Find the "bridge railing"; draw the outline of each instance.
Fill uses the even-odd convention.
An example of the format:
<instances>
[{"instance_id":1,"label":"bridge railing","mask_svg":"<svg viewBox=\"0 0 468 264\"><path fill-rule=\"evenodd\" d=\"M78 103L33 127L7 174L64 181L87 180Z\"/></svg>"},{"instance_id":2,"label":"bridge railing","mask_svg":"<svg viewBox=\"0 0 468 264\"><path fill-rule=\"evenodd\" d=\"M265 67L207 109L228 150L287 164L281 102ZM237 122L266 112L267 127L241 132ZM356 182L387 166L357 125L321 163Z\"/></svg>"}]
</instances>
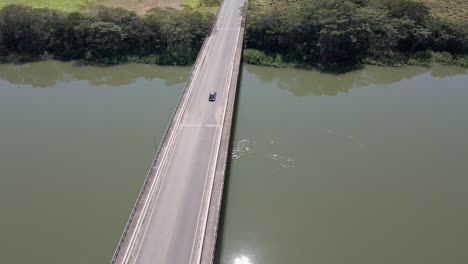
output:
<instances>
[{"instance_id":1,"label":"bridge railing","mask_svg":"<svg viewBox=\"0 0 468 264\"><path fill-rule=\"evenodd\" d=\"M220 14L220 11L224 5L225 1L223 0L218 10L214 20L214 23L205 38L196 60L192 68L188 79L185 85L181 95L171 116L171 118L165 133L151 164L151 165L132 210L123 232L117 246L113 256L111 260L111 264L114 264L116 261L135 216L137 210L144 193L153 173L157 166L162 149L165 149L167 146L169 136L173 131L174 127L174 123L173 121L177 113L180 109L181 105L184 100L186 96L187 91L193 81L196 73L196 69L203 64L203 59L204 51L207 47L207 44L210 37L212 35Z\"/></svg>"}]
</instances>

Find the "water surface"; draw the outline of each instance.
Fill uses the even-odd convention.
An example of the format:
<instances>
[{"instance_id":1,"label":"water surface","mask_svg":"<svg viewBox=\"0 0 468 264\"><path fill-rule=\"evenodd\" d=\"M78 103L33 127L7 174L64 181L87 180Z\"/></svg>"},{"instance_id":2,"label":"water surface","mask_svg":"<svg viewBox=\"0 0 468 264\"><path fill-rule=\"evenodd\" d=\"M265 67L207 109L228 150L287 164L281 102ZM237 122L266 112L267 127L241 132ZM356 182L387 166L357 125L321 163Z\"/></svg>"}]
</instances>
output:
<instances>
[{"instance_id":1,"label":"water surface","mask_svg":"<svg viewBox=\"0 0 468 264\"><path fill-rule=\"evenodd\" d=\"M230 170L226 192L217 263L238 264L312 263L343 264L401 263L405 264L468 263L468 113L468 75L466 69L438 66L430 69L418 67L394 68L370 67L343 74L326 74L312 71L244 66L238 104ZM0 64L0 251L1 263L108 263L115 248L152 158L190 69L183 68L130 65L101 68L49 61L22 65Z\"/></svg>"},{"instance_id":2,"label":"water surface","mask_svg":"<svg viewBox=\"0 0 468 264\"><path fill-rule=\"evenodd\" d=\"M105 263L109 262L150 164L156 146L161 139L190 69L185 67L162 67L138 65L124 65L113 67L81 67L74 64L49 61L22 65L0 64L0 253L1 263Z\"/></svg>"},{"instance_id":3,"label":"water surface","mask_svg":"<svg viewBox=\"0 0 468 264\"><path fill-rule=\"evenodd\" d=\"M244 66L237 113L231 165L225 197L217 264L274 264L295 263L352 264L415 264L468 263L468 74L464 68L437 66L430 69L418 67L393 68L369 67L344 74L327 74L311 71Z\"/></svg>"}]
</instances>

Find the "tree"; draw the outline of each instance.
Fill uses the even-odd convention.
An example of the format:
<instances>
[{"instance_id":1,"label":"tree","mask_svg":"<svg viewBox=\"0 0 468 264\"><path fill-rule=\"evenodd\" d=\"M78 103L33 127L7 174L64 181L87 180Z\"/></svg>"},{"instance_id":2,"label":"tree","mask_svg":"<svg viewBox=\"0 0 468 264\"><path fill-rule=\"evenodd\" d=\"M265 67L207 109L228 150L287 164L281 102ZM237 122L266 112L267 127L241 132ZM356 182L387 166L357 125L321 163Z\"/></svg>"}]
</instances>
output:
<instances>
[{"instance_id":1,"label":"tree","mask_svg":"<svg viewBox=\"0 0 468 264\"><path fill-rule=\"evenodd\" d=\"M67 15L63 15L56 23L51 37L49 41L48 50L49 52L54 54L58 57L65 59L83 59L86 49L86 28L93 23L92 19L78 12L74 12Z\"/></svg>"},{"instance_id":2,"label":"tree","mask_svg":"<svg viewBox=\"0 0 468 264\"><path fill-rule=\"evenodd\" d=\"M432 49L438 51L447 51L453 53L460 53L468 51L468 25L463 25L462 23L458 23L443 21L436 19L431 23L430 28L431 33L430 40Z\"/></svg>"},{"instance_id":3,"label":"tree","mask_svg":"<svg viewBox=\"0 0 468 264\"><path fill-rule=\"evenodd\" d=\"M416 24L420 25L424 25L428 21L430 17L429 12L429 8L423 3L413 1L409 0L381 0L383 5L388 11L391 16L395 18L407 18L413 20Z\"/></svg>"},{"instance_id":4,"label":"tree","mask_svg":"<svg viewBox=\"0 0 468 264\"><path fill-rule=\"evenodd\" d=\"M33 8L16 5L10 5L3 8L0 12L0 32L3 45L5 50L21 54L38 55L42 54L46 49L46 47L50 33L48 29L46 17L41 10L33 12Z\"/></svg>"},{"instance_id":5,"label":"tree","mask_svg":"<svg viewBox=\"0 0 468 264\"><path fill-rule=\"evenodd\" d=\"M400 19L393 19L391 22L393 26L398 32L398 50L405 52L413 53L419 51L427 49L428 47L429 38L431 33L426 27L417 24L414 20L405 17Z\"/></svg>"},{"instance_id":6,"label":"tree","mask_svg":"<svg viewBox=\"0 0 468 264\"><path fill-rule=\"evenodd\" d=\"M120 53L119 53L122 48L122 40L124 39L125 35L121 28L117 25L111 22L105 22L100 21L92 23L89 27L84 29L86 36L85 40L86 46L86 58L94 60L102 60L115 58L119 57Z\"/></svg>"},{"instance_id":7,"label":"tree","mask_svg":"<svg viewBox=\"0 0 468 264\"><path fill-rule=\"evenodd\" d=\"M367 51L370 29L364 17L359 14L356 9L356 5L348 1L334 0L322 0L320 3L322 8L317 11L319 17L320 35L318 45L320 48L320 55L322 63L334 63L341 61L358 62L359 58ZM311 12L314 10L308 10Z\"/></svg>"},{"instance_id":8,"label":"tree","mask_svg":"<svg viewBox=\"0 0 468 264\"><path fill-rule=\"evenodd\" d=\"M395 49L398 44L399 38L398 32L392 23L392 19L387 12L382 10L378 10L373 8L363 8L358 11L362 16L366 18L368 24L370 29L369 40L369 52L373 55L379 55L383 53L391 53L391 51Z\"/></svg>"},{"instance_id":9,"label":"tree","mask_svg":"<svg viewBox=\"0 0 468 264\"><path fill-rule=\"evenodd\" d=\"M165 64L177 64L184 65L194 61L202 45L206 35L210 28L214 19L213 15L187 9L181 11L175 10L167 10L155 9L151 15L151 20L160 27L162 53L161 62Z\"/></svg>"}]
</instances>

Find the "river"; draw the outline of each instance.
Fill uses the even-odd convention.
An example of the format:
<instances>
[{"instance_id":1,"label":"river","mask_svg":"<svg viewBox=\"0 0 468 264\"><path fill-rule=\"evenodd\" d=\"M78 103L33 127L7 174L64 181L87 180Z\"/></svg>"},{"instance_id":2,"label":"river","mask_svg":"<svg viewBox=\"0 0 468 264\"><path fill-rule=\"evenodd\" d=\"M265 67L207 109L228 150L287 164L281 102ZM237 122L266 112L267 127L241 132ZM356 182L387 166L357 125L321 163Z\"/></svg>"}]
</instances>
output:
<instances>
[{"instance_id":1,"label":"river","mask_svg":"<svg viewBox=\"0 0 468 264\"><path fill-rule=\"evenodd\" d=\"M244 65L234 128L232 154L225 193L216 262L221 264L330 263L372 264L377 263L429 264L468 262L468 120L468 74L466 69L448 66L391 68L369 66L359 70L338 74L292 69L278 69ZM0 254L4 263L108 263L176 101L190 68L129 65L103 68L48 61L21 65L0 64Z\"/></svg>"},{"instance_id":2,"label":"river","mask_svg":"<svg viewBox=\"0 0 468 264\"><path fill-rule=\"evenodd\" d=\"M371 67L343 74L330 74L289 69L277 69L249 66L244 68L237 113L231 164L226 192L217 263L252 264L315 263L340 264L383 264L390 263L409 264L468 263L468 93L468 75L465 69L441 66L430 69L418 67L394 68Z\"/></svg>"},{"instance_id":3,"label":"river","mask_svg":"<svg viewBox=\"0 0 468 264\"><path fill-rule=\"evenodd\" d=\"M0 213L0 254L2 263L81 263L108 263L119 239L158 145L190 69L186 67L161 67L138 65L128 65L104 68L96 67L80 67L73 64L50 61L15 66L0 64Z\"/></svg>"}]
</instances>

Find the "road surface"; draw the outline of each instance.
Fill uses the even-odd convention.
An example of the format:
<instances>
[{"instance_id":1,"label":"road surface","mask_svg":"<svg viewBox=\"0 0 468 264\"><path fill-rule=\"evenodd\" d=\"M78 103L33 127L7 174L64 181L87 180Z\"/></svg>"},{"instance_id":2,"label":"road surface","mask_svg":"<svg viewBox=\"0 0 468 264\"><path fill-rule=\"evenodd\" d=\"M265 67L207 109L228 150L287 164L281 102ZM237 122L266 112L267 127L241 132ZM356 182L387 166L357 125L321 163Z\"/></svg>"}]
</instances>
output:
<instances>
[{"instance_id":1,"label":"road surface","mask_svg":"<svg viewBox=\"0 0 468 264\"><path fill-rule=\"evenodd\" d=\"M234 62L242 19L241 8L245 0L224 0L219 12L212 34L206 40L205 47L200 53L199 65L195 65L193 78L187 87L185 100L181 102L181 114L170 135L167 147L161 154L161 162L155 173L155 183L148 187L147 199L141 204L141 214L133 220L135 228L125 236L125 245L118 253L117 263L137 263L142 264L157 263L178 264L199 263L200 259L211 189L218 155L229 87L234 67L238 67ZM216 102L208 102L209 91L217 91Z\"/></svg>"}]
</instances>

